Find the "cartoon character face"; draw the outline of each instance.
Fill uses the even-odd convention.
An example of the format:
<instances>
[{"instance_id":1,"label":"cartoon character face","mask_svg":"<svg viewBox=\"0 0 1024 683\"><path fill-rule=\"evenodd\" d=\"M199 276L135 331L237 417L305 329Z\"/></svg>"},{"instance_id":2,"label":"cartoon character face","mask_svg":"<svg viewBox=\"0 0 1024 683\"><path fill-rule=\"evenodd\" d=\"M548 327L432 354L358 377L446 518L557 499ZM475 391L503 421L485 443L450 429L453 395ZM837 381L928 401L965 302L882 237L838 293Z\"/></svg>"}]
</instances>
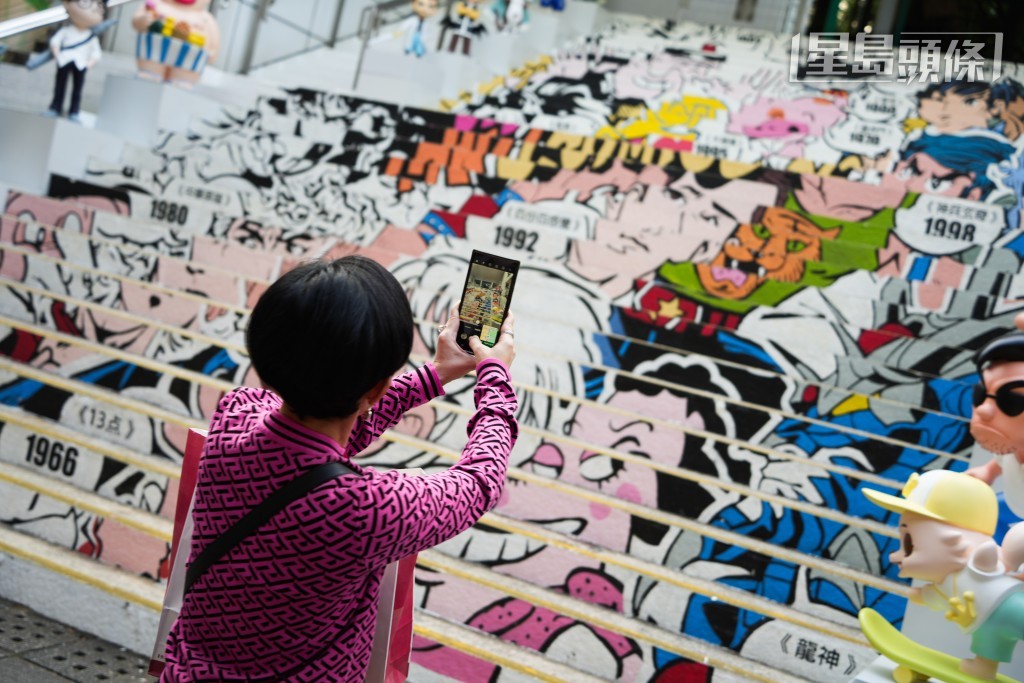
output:
<instances>
[{"instance_id":1,"label":"cartoon character face","mask_svg":"<svg viewBox=\"0 0 1024 683\"><path fill-rule=\"evenodd\" d=\"M623 195L621 203L609 202L607 214L611 220L597 222L594 241L576 241L570 256L569 267L587 279L607 282L606 288L613 294L622 294L614 289L624 285L627 289L635 278L642 277L668 261L707 260L741 221L749 221L758 205L775 204L776 188L764 183L743 183L744 192L738 193L731 182L716 187L702 185L694 175L687 174L667 185L656 181L648 185L636 185ZM622 272L622 255L629 253L629 272ZM622 276L614 281L608 281L608 273L618 271Z\"/></svg>"},{"instance_id":2,"label":"cartoon character face","mask_svg":"<svg viewBox=\"0 0 1024 683\"><path fill-rule=\"evenodd\" d=\"M655 472L647 467L627 463L581 446L542 442L522 468L529 472L604 493L629 502L656 508L658 487ZM569 496L553 496L545 487L507 487L496 512L534 521L584 540L618 550L627 550L630 536L630 515L623 510ZM677 430L655 426L648 421L625 415L616 415L598 407L585 404L579 408L569 427L571 436L591 444L672 465L679 464L686 442L685 434ZM704 418L689 407L688 400L665 391L651 397L636 391L619 391L609 399L606 408L677 421L685 427L704 429ZM565 557L551 553L531 558L534 568L555 581L580 564L579 558ZM530 557L531 547L525 538L520 553L515 550L513 539L502 540L499 563L522 561ZM561 560L572 563L561 567Z\"/></svg>"},{"instance_id":3,"label":"cartoon character face","mask_svg":"<svg viewBox=\"0 0 1024 683\"><path fill-rule=\"evenodd\" d=\"M434 16L438 10L438 0L412 0L411 8L414 13L421 18L425 19Z\"/></svg>"},{"instance_id":4,"label":"cartoon character face","mask_svg":"<svg viewBox=\"0 0 1024 683\"><path fill-rule=\"evenodd\" d=\"M708 292L727 299L743 299L752 294L761 284L770 279L786 282L797 282L803 277L807 262L821 259L821 239L834 239L840 228L823 230L804 217L790 211L776 207L768 207L761 223L740 225L732 236L726 241L722 250L709 264L698 264L696 268L699 281Z\"/></svg>"},{"instance_id":5,"label":"cartoon character face","mask_svg":"<svg viewBox=\"0 0 1024 683\"><path fill-rule=\"evenodd\" d=\"M933 126L941 133L953 133L972 128L986 129L988 125L989 113L987 101L989 90L975 92L956 92L951 89L944 92L937 90L929 96L920 100L918 110L920 118Z\"/></svg>"},{"instance_id":6,"label":"cartoon character face","mask_svg":"<svg viewBox=\"0 0 1024 683\"><path fill-rule=\"evenodd\" d=\"M965 172L946 167L926 152L918 152L897 163L893 175L906 189L912 192L932 194L954 197L966 197L970 199L980 199L981 189L974 187L975 175L972 171Z\"/></svg>"},{"instance_id":7,"label":"cartoon character face","mask_svg":"<svg viewBox=\"0 0 1024 683\"><path fill-rule=\"evenodd\" d=\"M950 573L960 570L966 565L968 548L962 543L963 531L942 522L911 513L906 513L901 516L899 527L900 537L900 548L889 555L889 560L900 568L899 576L903 578L914 578L933 583L941 583Z\"/></svg>"},{"instance_id":8,"label":"cartoon character face","mask_svg":"<svg viewBox=\"0 0 1024 683\"><path fill-rule=\"evenodd\" d=\"M791 100L762 100L745 107L732 118L729 128L730 132L742 133L752 138L766 138L792 141L802 139L808 136L820 136L830 127L847 116L840 105L844 100L834 102L830 99L817 97Z\"/></svg>"},{"instance_id":9,"label":"cartoon character face","mask_svg":"<svg viewBox=\"0 0 1024 683\"><path fill-rule=\"evenodd\" d=\"M70 21L76 28L83 29L88 29L98 25L103 21L105 12L105 4L104 0L63 0L62 4L68 13Z\"/></svg>"},{"instance_id":10,"label":"cartoon character face","mask_svg":"<svg viewBox=\"0 0 1024 683\"><path fill-rule=\"evenodd\" d=\"M982 404L973 409L970 428L972 436L986 449L997 454L1016 453L1019 462L1024 456L1024 415L1009 416L997 404L997 400L991 397L999 393L1000 388L1010 383L1024 380L1024 361L997 362L984 370L982 376L987 396ZM1008 389L1024 399L1024 387L1017 389Z\"/></svg>"}]
</instances>

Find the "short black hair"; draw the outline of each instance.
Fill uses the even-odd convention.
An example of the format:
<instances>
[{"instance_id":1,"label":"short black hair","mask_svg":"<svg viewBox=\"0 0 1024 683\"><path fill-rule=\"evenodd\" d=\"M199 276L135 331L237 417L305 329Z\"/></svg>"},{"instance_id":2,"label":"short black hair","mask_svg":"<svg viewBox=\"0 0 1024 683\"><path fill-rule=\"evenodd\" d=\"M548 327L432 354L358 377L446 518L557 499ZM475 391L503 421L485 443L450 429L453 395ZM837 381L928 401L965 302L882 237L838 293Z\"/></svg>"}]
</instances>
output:
<instances>
[{"instance_id":1,"label":"short black hair","mask_svg":"<svg viewBox=\"0 0 1024 683\"><path fill-rule=\"evenodd\" d=\"M919 101L926 99L930 99L937 93L944 96L948 93L957 94L963 97L967 97L989 92L991 87L989 83L981 81L971 81L963 79L958 79L941 83L934 83L930 85L923 90L917 92L916 96Z\"/></svg>"},{"instance_id":2,"label":"short black hair","mask_svg":"<svg viewBox=\"0 0 1024 683\"><path fill-rule=\"evenodd\" d=\"M412 350L413 326L411 308L400 284L387 269L367 257L352 255L331 261L321 260L306 263L288 272L270 286L254 307L246 331L246 345L254 368L264 385L276 392L291 409L301 416L325 419L346 417L356 412L360 399L379 382L397 372L407 361Z\"/></svg>"},{"instance_id":3,"label":"short black hair","mask_svg":"<svg viewBox=\"0 0 1024 683\"><path fill-rule=\"evenodd\" d=\"M989 342L976 352L974 359L980 373L989 363L1014 362L1024 361L1024 332L1018 331L1011 331Z\"/></svg>"}]
</instances>

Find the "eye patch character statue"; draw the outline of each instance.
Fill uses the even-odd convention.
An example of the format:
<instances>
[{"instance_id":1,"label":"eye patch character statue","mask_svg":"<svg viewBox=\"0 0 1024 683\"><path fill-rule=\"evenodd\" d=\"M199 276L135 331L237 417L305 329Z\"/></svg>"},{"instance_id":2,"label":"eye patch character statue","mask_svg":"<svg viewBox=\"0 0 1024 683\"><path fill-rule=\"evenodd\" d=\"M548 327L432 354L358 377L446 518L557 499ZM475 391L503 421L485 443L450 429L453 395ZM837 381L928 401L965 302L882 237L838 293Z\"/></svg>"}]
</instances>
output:
<instances>
[{"instance_id":1,"label":"eye patch character statue","mask_svg":"<svg viewBox=\"0 0 1024 683\"><path fill-rule=\"evenodd\" d=\"M101 59L100 41L92 30L103 22L105 11L105 0L63 0L62 4L69 16L70 24L58 30L50 40L49 46L57 66L54 95L46 115L57 117L62 113L68 79L72 79L72 91L68 115L69 119L76 122L80 121L80 106L86 72Z\"/></svg>"},{"instance_id":2,"label":"eye patch character statue","mask_svg":"<svg viewBox=\"0 0 1024 683\"><path fill-rule=\"evenodd\" d=\"M864 491L870 501L888 510L902 513L899 522L900 548L888 558L900 568L899 577L923 580L927 585L911 589L911 601L943 613L971 638L970 648L975 658L960 660L917 644L900 634L870 609L862 610L860 618L865 634L876 648L914 673L946 680L978 680L996 680L1000 662L1010 662L1017 642L1024 637L1024 582L1006 572L1002 551L993 539L998 515L998 504L994 490L978 479L963 473L937 470L911 476L899 497L872 490ZM1014 546L1008 556L1019 558L1022 552ZM1009 544L1017 544L1023 539L1011 538Z\"/></svg>"},{"instance_id":3,"label":"eye patch character statue","mask_svg":"<svg viewBox=\"0 0 1024 683\"><path fill-rule=\"evenodd\" d=\"M988 464L969 469L967 473L989 484L1001 477L1007 505L1019 517L1024 518L1024 332L1015 331L993 340L979 351L975 358L980 379L973 392L973 410L970 429L976 441L995 456Z\"/></svg>"}]
</instances>

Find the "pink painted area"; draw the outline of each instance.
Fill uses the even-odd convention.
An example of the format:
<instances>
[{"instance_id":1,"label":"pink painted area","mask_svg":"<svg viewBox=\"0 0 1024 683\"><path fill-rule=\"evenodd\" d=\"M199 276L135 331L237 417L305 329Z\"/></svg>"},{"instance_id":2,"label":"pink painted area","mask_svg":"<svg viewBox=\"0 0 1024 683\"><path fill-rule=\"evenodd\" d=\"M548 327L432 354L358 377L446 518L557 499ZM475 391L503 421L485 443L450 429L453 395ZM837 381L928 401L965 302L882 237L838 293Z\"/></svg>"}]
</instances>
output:
<instances>
[{"instance_id":1,"label":"pink painted area","mask_svg":"<svg viewBox=\"0 0 1024 683\"><path fill-rule=\"evenodd\" d=\"M603 504L595 503L590 503L589 509L590 511L590 515L597 521L603 521L609 517L612 513L612 508Z\"/></svg>"},{"instance_id":2,"label":"pink painted area","mask_svg":"<svg viewBox=\"0 0 1024 683\"><path fill-rule=\"evenodd\" d=\"M906 193L901 186L867 185L842 178L805 174L800 177L799 187L794 190L794 195L801 205L808 213L851 221L863 221L883 209L899 205Z\"/></svg>"},{"instance_id":3,"label":"pink painted area","mask_svg":"<svg viewBox=\"0 0 1024 683\"><path fill-rule=\"evenodd\" d=\"M921 306L929 310L940 312L945 311L949 305L949 295L950 291L947 286L929 283L916 283L915 289L917 297L917 303Z\"/></svg>"},{"instance_id":4,"label":"pink painted area","mask_svg":"<svg viewBox=\"0 0 1024 683\"><path fill-rule=\"evenodd\" d=\"M615 493L616 497L623 500L634 503L641 504L643 500L643 496L639 489L634 484L627 483L618 488Z\"/></svg>"},{"instance_id":5,"label":"pink painted area","mask_svg":"<svg viewBox=\"0 0 1024 683\"><path fill-rule=\"evenodd\" d=\"M25 220L38 222L44 225L59 227L75 232L91 233L94 211L75 202L58 200L26 194L11 192L4 210L4 214L21 218Z\"/></svg>"},{"instance_id":6,"label":"pink painted area","mask_svg":"<svg viewBox=\"0 0 1024 683\"><path fill-rule=\"evenodd\" d=\"M161 258L156 276L158 282L163 285L184 291L189 291L200 294L216 301L236 305L244 305L245 301L240 299L239 293L244 290L244 278L235 277L222 271L209 270L200 264L168 258Z\"/></svg>"},{"instance_id":7,"label":"pink painted area","mask_svg":"<svg viewBox=\"0 0 1024 683\"><path fill-rule=\"evenodd\" d=\"M153 577L159 576L161 559L167 554L169 543L109 519L98 519L96 529L99 542L98 548L93 548L90 555L105 564L122 568L135 574Z\"/></svg>"},{"instance_id":8,"label":"pink painted area","mask_svg":"<svg viewBox=\"0 0 1024 683\"><path fill-rule=\"evenodd\" d=\"M879 266L875 271L878 276L893 277L904 277L903 271L907 268L910 261L911 249L894 233L890 233L887 243L878 253Z\"/></svg>"},{"instance_id":9,"label":"pink painted area","mask_svg":"<svg viewBox=\"0 0 1024 683\"><path fill-rule=\"evenodd\" d=\"M933 265L930 271L930 282L939 285L956 289L961 287L964 277L966 267L963 263L947 257L941 257L934 260Z\"/></svg>"},{"instance_id":10,"label":"pink painted area","mask_svg":"<svg viewBox=\"0 0 1024 683\"><path fill-rule=\"evenodd\" d=\"M252 278L263 279L274 279L280 267L281 256L245 246L231 240L229 232L228 241L198 235L194 240L192 257L195 261ZM286 247L282 244L276 251L287 255Z\"/></svg>"},{"instance_id":11,"label":"pink painted area","mask_svg":"<svg viewBox=\"0 0 1024 683\"><path fill-rule=\"evenodd\" d=\"M787 142L779 154L795 158L802 156L803 143L813 138L820 138L826 130L846 117L845 98L830 99L815 97L804 97L790 100L767 98L748 104L732 114L727 128L728 132L746 135L751 138L776 140Z\"/></svg>"},{"instance_id":12,"label":"pink painted area","mask_svg":"<svg viewBox=\"0 0 1024 683\"><path fill-rule=\"evenodd\" d=\"M477 117L461 114L455 116L455 122L454 129L463 132L468 132L476 130L479 119L475 118Z\"/></svg>"},{"instance_id":13,"label":"pink painted area","mask_svg":"<svg viewBox=\"0 0 1024 683\"><path fill-rule=\"evenodd\" d=\"M659 137L654 144L655 149L665 149L680 152L691 152L693 149L693 140L678 139L665 137Z\"/></svg>"}]
</instances>

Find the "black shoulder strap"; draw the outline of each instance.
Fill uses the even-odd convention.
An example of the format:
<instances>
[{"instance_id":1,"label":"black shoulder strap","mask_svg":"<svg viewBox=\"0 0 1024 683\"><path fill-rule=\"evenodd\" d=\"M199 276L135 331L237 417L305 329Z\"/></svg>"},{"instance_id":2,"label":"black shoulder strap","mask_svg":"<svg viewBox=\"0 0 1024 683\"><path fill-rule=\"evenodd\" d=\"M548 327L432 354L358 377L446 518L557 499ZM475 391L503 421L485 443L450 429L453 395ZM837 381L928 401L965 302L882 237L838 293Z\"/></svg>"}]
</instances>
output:
<instances>
[{"instance_id":1,"label":"black shoulder strap","mask_svg":"<svg viewBox=\"0 0 1024 683\"><path fill-rule=\"evenodd\" d=\"M253 533L282 509L321 484L345 474L352 474L356 472L343 463L334 461L317 466L297 477L270 495L259 505L255 507L222 535L209 544L187 569L184 591L187 594L195 582L215 563L245 538Z\"/></svg>"}]
</instances>

